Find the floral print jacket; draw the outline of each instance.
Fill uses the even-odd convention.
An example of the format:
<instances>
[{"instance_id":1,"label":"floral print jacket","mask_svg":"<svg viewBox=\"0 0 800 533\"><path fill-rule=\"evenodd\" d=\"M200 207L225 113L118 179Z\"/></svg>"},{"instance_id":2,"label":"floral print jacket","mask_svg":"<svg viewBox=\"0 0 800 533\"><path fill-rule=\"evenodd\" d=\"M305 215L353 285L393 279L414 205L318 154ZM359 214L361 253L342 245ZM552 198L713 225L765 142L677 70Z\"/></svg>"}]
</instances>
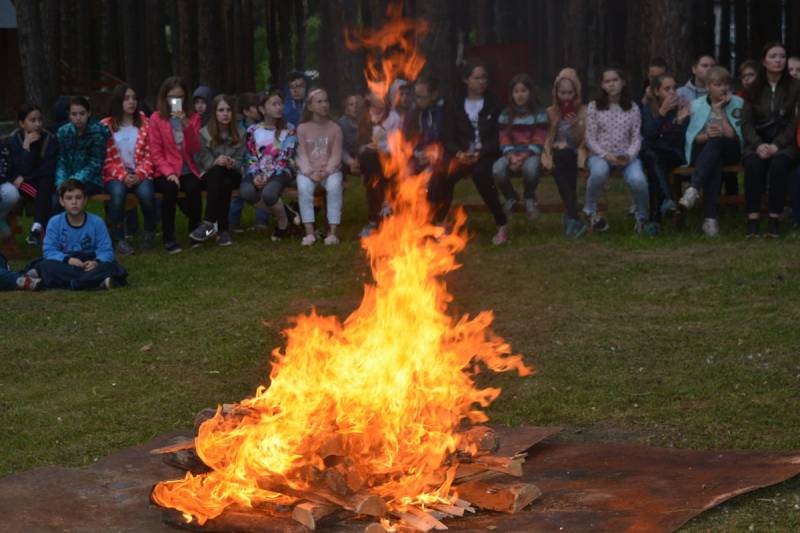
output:
<instances>
[{"instance_id":1,"label":"floral print jacket","mask_svg":"<svg viewBox=\"0 0 800 533\"><path fill-rule=\"evenodd\" d=\"M270 143L259 146L257 139L258 130L268 130L265 126L259 123L248 127L246 135L246 151L244 165L247 180L251 180L258 175L262 175L268 179L276 175L286 173L295 174L294 158L297 141L295 129L283 129L277 132Z\"/></svg>"}]
</instances>

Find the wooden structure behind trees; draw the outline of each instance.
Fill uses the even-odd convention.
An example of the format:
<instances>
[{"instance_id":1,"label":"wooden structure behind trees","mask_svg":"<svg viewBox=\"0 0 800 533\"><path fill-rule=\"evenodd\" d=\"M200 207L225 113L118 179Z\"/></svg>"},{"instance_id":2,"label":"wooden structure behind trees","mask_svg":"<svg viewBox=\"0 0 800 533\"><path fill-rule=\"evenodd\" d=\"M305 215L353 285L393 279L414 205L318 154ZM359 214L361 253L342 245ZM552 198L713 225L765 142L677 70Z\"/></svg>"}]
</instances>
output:
<instances>
[{"instance_id":1,"label":"wooden structure behind trees","mask_svg":"<svg viewBox=\"0 0 800 533\"><path fill-rule=\"evenodd\" d=\"M346 50L343 37L345 27L378 26L383 22L386 0L16 0L19 27L17 34L27 96L49 107L57 95L107 90L120 80L127 81L152 103L161 80L173 73L185 77L190 86L208 85L218 92L237 93L259 89L255 80L268 78L270 87L282 88L291 69L317 69L336 107L346 94L363 91L363 54ZM401 0L407 16L428 18L433 29L421 42L428 59L427 72L441 79L445 93L457 83L456 63L469 55L471 47L482 45L524 44L532 55L533 77L545 91L559 68L572 65L586 82L593 86L603 64L623 65L638 86L650 57L664 56L682 81L689 76L692 57L700 52L715 54L722 64L735 69L742 60L757 56L764 42L783 39L794 53L800 49L800 2L776 0L437 0ZM265 57L264 64L256 64L257 57Z\"/></svg>"}]
</instances>

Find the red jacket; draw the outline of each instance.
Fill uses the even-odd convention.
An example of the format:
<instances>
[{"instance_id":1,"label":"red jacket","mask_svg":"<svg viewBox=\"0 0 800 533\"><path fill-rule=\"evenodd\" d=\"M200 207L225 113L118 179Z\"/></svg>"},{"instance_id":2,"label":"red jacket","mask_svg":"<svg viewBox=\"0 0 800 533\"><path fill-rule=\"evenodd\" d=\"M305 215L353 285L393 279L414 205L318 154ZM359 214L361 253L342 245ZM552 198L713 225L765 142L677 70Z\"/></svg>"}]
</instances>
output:
<instances>
[{"instance_id":1,"label":"red jacket","mask_svg":"<svg viewBox=\"0 0 800 533\"><path fill-rule=\"evenodd\" d=\"M181 152L175 142L169 118L165 119L161 117L159 113L155 111L150 118L150 152L156 176L168 176L172 174L181 176L184 161L195 176L200 176L194 156L200 149L199 134L201 123L201 116L195 112L188 120L188 125L183 129L184 139Z\"/></svg>"},{"instance_id":2,"label":"red jacket","mask_svg":"<svg viewBox=\"0 0 800 533\"><path fill-rule=\"evenodd\" d=\"M153 164L150 153L149 136L149 121L145 114L140 112L142 123L137 137L134 155L134 173L141 179L153 179ZM113 181L122 181L128 175L114 140L111 124L111 117L107 117L99 122L109 128L110 134L107 141L106 157L103 164L102 171L103 184Z\"/></svg>"}]
</instances>

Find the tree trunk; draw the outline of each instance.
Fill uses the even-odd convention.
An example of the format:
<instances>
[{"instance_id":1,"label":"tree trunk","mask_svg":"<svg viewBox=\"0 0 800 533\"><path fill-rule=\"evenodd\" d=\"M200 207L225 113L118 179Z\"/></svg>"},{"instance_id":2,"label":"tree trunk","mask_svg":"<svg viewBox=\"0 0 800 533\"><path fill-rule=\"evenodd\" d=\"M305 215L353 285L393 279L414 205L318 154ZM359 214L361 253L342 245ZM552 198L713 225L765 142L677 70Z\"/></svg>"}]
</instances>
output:
<instances>
[{"instance_id":1,"label":"tree trunk","mask_svg":"<svg viewBox=\"0 0 800 533\"><path fill-rule=\"evenodd\" d=\"M422 2L417 7L418 17L426 20L429 24L429 31L422 39L420 43L421 50L426 59L425 73L437 78L441 85L440 93L444 95L451 94L456 80L456 29L455 24L457 7L457 0L440 0L435 2Z\"/></svg>"},{"instance_id":2,"label":"tree trunk","mask_svg":"<svg viewBox=\"0 0 800 533\"><path fill-rule=\"evenodd\" d=\"M588 73L589 60L588 37L589 28L588 23L587 3L583 0L567 0L565 7L567 19L570 23L565 27L566 32L565 47L563 61L564 66L568 66L573 68L581 75L585 77Z\"/></svg>"},{"instance_id":3,"label":"tree trunk","mask_svg":"<svg viewBox=\"0 0 800 533\"><path fill-rule=\"evenodd\" d=\"M694 0L693 3L685 13L692 13L696 15L692 18L694 24L693 32L694 40L693 38L694 46L690 54L692 58L700 54L709 54L715 58L715 26L714 3L708 0Z\"/></svg>"},{"instance_id":4,"label":"tree trunk","mask_svg":"<svg viewBox=\"0 0 800 533\"><path fill-rule=\"evenodd\" d=\"M627 0L626 38L624 64L628 74L628 82L634 97L639 93L639 87L643 87L646 65L650 59L642 49L641 18L642 4L640 0Z\"/></svg>"},{"instance_id":5,"label":"tree trunk","mask_svg":"<svg viewBox=\"0 0 800 533\"><path fill-rule=\"evenodd\" d=\"M147 95L148 79L147 75L148 67L148 59L145 54L146 49L145 26L145 12L144 5L137 0L120 0L119 8L120 18L122 22L122 53L124 68L124 78L139 95Z\"/></svg>"},{"instance_id":6,"label":"tree trunk","mask_svg":"<svg viewBox=\"0 0 800 533\"><path fill-rule=\"evenodd\" d=\"M167 22L166 6L162 0L146 0L147 18L146 28L148 67L147 65L148 81L142 97L147 98L150 102L154 102L157 95L157 91L162 81L171 74L171 60L167 44L165 29Z\"/></svg>"},{"instance_id":7,"label":"tree trunk","mask_svg":"<svg viewBox=\"0 0 800 533\"><path fill-rule=\"evenodd\" d=\"M47 114L51 108L56 96L54 80L49 74L47 64L42 58L45 53L43 41L43 31L42 20L39 2L33 1L19 2L16 5L18 28L17 34L22 65L27 99L40 105Z\"/></svg>"},{"instance_id":8,"label":"tree trunk","mask_svg":"<svg viewBox=\"0 0 800 533\"><path fill-rule=\"evenodd\" d=\"M658 57L663 57L678 76L682 78L682 74L691 72L691 65L693 57L692 42L692 24L684 15L691 9L691 0L647 0L648 17L652 21L659 21L658 24L642 24L643 29L649 40L642 43L649 54L649 58Z\"/></svg>"},{"instance_id":9,"label":"tree trunk","mask_svg":"<svg viewBox=\"0 0 800 533\"><path fill-rule=\"evenodd\" d=\"M731 69L731 4L730 0L722 0L720 12L720 28L718 62L727 68Z\"/></svg>"},{"instance_id":10,"label":"tree trunk","mask_svg":"<svg viewBox=\"0 0 800 533\"><path fill-rule=\"evenodd\" d=\"M265 8L267 23L267 45L269 57L270 85L275 88L278 88L282 75L282 63L279 33L278 18L278 11L277 4L282 0L265 0Z\"/></svg>"},{"instance_id":11,"label":"tree trunk","mask_svg":"<svg viewBox=\"0 0 800 533\"><path fill-rule=\"evenodd\" d=\"M749 58L750 42L750 34L748 28L749 24L748 17L748 0L735 0L734 10L735 26L735 45L736 67Z\"/></svg>"},{"instance_id":12,"label":"tree trunk","mask_svg":"<svg viewBox=\"0 0 800 533\"><path fill-rule=\"evenodd\" d=\"M101 69L115 76L121 77L122 71L119 56L119 34L117 4L116 0L103 0L101 4L102 11L101 16L102 23L100 28L101 38L100 57L101 55Z\"/></svg>"},{"instance_id":13,"label":"tree trunk","mask_svg":"<svg viewBox=\"0 0 800 533\"><path fill-rule=\"evenodd\" d=\"M198 78L198 52L197 47L198 39L197 16L197 4L192 0L178 0L178 25L177 32L180 36L179 43L179 57L177 74L181 76L190 87L196 86Z\"/></svg>"},{"instance_id":14,"label":"tree trunk","mask_svg":"<svg viewBox=\"0 0 800 533\"><path fill-rule=\"evenodd\" d=\"M41 24L42 30L42 40L44 55L44 62L49 82L52 86L53 95L59 94L61 90L60 38L60 4L59 0L41 0L40 5ZM50 102L41 102L46 105Z\"/></svg>"},{"instance_id":15,"label":"tree trunk","mask_svg":"<svg viewBox=\"0 0 800 533\"><path fill-rule=\"evenodd\" d=\"M469 43L473 45L479 45L496 42L497 38L495 30L494 10L488 0L472 0L470 7L471 14L470 18L474 29L474 42Z\"/></svg>"},{"instance_id":16,"label":"tree trunk","mask_svg":"<svg viewBox=\"0 0 800 533\"><path fill-rule=\"evenodd\" d=\"M280 88L284 87L289 72L295 68L292 45L292 15L294 6L294 2L287 2L284 0L277 0L277 22L279 34L279 40L278 44L280 51L282 70L279 74L277 81Z\"/></svg>"},{"instance_id":17,"label":"tree trunk","mask_svg":"<svg viewBox=\"0 0 800 533\"><path fill-rule=\"evenodd\" d=\"M294 29L295 37L294 66L298 69L305 70L305 45L306 23L308 8L308 0L297 0L294 5Z\"/></svg>"},{"instance_id":18,"label":"tree trunk","mask_svg":"<svg viewBox=\"0 0 800 533\"><path fill-rule=\"evenodd\" d=\"M795 0L786 2L786 24L787 46L789 47L790 53L800 53L800 3Z\"/></svg>"},{"instance_id":19,"label":"tree trunk","mask_svg":"<svg viewBox=\"0 0 800 533\"><path fill-rule=\"evenodd\" d=\"M781 0L760 0L757 4L751 1L751 47L750 52L752 58L760 60L760 55L761 49L766 43L776 41L781 42L781 31L782 17Z\"/></svg>"},{"instance_id":20,"label":"tree trunk","mask_svg":"<svg viewBox=\"0 0 800 533\"><path fill-rule=\"evenodd\" d=\"M199 76L198 85L206 85L217 91L222 85L222 75L219 49L224 47L224 36L221 30L219 4L214 0L199 0L198 5L198 21L197 25L198 35L198 49Z\"/></svg>"},{"instance_id":21,"label":"tree trunk","mask_svg":"<svg viewBox=\"0 0 800 533\"><path fill-rule=\"evenodd\" d=\"M233 4L232 25L228 25L232 32L233 56L234 60L225 60L232 67L232 73L229 75L230 79L235 79L235 92L239 93L253 90L254 84L254 52L253 37L254 27L251 0L234 0Z\"/></svg>"},{"instance_id":22,"label":"tree trunk","mask_svg":"<svg viewBox=\"0 0 800 533\"><path fill-rule=\"evenodd\" d=\"M364 74L364 54L360 51L352 51L346 48L344 36L345 28L354 28L357 24L359 5L358 0L327 0L319 4L320 16L319 62L321 79L325 80L325 87L329 93L329 98L333 107L341 109L341 103L346 96L352 94L363 94L365 90Z\"/></svg>"}]
</instances>

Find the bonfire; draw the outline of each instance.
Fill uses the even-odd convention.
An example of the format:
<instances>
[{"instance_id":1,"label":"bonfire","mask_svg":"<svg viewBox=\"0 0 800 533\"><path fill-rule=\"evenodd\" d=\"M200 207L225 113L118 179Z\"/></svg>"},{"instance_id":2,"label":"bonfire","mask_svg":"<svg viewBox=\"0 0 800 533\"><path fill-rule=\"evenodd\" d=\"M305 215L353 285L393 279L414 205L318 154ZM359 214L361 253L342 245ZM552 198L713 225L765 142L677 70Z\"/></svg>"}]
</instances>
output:
<instances>
[{"instance_id":1,"label":"bonfire","mask_svg":"<svg viewBox=\"0 0 800 533\"><path fill-rule=\"evenodd\" d=\"M284 349L274 349L269 387L258 387L254 396L222 409L200 426L193 443L196 454L209 471L157 484L151 496L158 505L179 511L186 522L201 526L232 508L277 513L293 510L294 517L312 528L316 519L338 510L380 518L380 528L391 531L398 523L424 529L444 515L459 515L470 507L456 485L465 465L481 465L480 470L516 474L523 457L496 457L490 454L497 448L484 411L500 394L499 388L482 388L475 383L480 371L532 373L519 355L512 355L510 346L491 332L492 312L454 318L446 312L452 299L441 277L459 267L455 257L467 244L464 213L457 211L451 231L431 224L431 210L426 200L427 173L413 174L409 164L414 146L397 131L388 138L389 153L381 162L393 185L387 199L393 212L362 245L369 259L374 283L366 284L360 306L343 321L311 312L293 319ZM397 76L413 81L425 64L415 45L428 26L402 18L397 4L390 6L386 26L378 31L347 36L349 45L365 47L372 55L366 73L369 89L382 99Z\"/></svg>"}]
</instances>

